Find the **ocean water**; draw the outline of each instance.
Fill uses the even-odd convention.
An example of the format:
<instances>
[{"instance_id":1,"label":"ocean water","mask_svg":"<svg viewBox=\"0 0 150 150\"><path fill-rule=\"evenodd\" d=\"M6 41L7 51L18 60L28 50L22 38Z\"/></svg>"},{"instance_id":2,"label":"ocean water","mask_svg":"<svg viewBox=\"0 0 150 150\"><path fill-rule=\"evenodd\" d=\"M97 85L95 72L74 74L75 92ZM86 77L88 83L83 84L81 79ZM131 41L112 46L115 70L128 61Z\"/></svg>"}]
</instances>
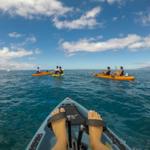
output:
<instances>
[{"instance_id":1,"label":"ocean water","mask_svg":"<svg viewBox=\"0 0 150 150\"><path fill-rule=\"evenodd\" d=\"M103 117L109 127L133 149L142 150L146 150L150 149L150 71L143 71L141 70L127 71L131 74L136 76L136 80L131 82L123 81L115 81L103 79L100 79L93 77L94 70L71 70L69 71L65 71L65 76L62 78L53 78L48 76L42 77L32 77L31 74L35 71L12 71L8 72L4 71L0 71L0 150L21 150L25 149L27 145L42 122L53 108L66 97L69 97L73 99L89 109L98 111Z\"/></svg>"}]
</instances>

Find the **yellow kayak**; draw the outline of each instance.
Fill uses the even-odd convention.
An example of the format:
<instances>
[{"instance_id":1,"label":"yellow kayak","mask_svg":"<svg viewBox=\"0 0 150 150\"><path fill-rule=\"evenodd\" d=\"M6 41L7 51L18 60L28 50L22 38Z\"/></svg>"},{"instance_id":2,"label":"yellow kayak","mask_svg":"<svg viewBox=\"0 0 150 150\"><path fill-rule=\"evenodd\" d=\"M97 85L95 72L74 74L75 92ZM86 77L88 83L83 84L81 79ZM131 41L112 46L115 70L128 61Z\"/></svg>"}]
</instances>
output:
<instances>
[{"instance_id":1,"label":"yellow kayak","mask_svg":"<svg viewBox=\"0 0 150 150\"><path fill-rule=\"evenodd\" d=\"M128 81L133 80L136 78L133 76L117 76L107 75L100 73L94 75L97 76L95 77L108 79L117 80L121 80Z\"/></svg>"},{"instance_id":2,"label":"yellow kayak","mask_svg":"<svg viewBox=\"0 0 150 150\"><path fill-rule=\"evenodd\" d=\"M32 74L32 76L40 76L51 75L53 73L51 72L47 72L43 71L43 72Z\"/></svg>"},{"instance_id":3,"label":"yellow kayak","mask_svg":"<svg viewBox=\"0 0 150 150\"><path fill-rule=\"evenodd\" d=\"M55 77L60 77L64 75L65 74L58 74L52 73L54 74L50 74L50 76Z\"/></svg>"}]
</instances>

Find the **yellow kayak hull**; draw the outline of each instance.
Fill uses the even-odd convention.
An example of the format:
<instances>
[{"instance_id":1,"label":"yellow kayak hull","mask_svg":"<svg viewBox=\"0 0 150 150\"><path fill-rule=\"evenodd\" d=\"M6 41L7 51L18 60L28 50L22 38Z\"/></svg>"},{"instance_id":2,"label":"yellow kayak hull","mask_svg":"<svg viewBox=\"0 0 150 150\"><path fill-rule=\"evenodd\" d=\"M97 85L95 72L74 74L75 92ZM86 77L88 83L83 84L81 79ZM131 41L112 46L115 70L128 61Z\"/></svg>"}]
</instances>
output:
<instances>
[{"instance_id":1,"label":"yellow kayak hull","mask_svg":"<svg viewBox=\"0 0 150 150\"><path fill-rule=\"evenodd\" d=\"M51 74L52 77L60 77L64 75L65 74Z\"/></svg>"},{"instance_id":2,"label":"yellow kayak hull","mask_svg":"<svg viewBox=\"0 0 150 150\"><path fill-rule=\"evenodd\" d=\"M95 75L97 78L102 78L116 80L129 81L136 79L135 78L134 76L119 76L105 75L100 73Z\"/></svg>"},{"instance_id":3,"label":"yellow kayak hull","mask_svg":"<svg viewBox=\"0 0 150 150\"><path fill-rule=\"evenodd\" d=\"M38 73L32 74L32 76L42 76L51 75L53 73L51 72L42 72Z\"/></svg>"}]
</instances>

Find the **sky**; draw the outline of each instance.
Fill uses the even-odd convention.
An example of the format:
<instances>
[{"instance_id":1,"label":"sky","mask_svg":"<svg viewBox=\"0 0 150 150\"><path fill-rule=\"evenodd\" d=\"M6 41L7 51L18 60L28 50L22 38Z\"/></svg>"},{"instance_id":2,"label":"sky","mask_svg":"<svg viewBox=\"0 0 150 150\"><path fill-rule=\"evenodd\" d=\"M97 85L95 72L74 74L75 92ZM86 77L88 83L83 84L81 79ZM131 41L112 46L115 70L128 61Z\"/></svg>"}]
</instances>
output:
<instances>
[{"instance_id":1,"label":"sky","mask_svg":"<svg viewBox=\"0 0 150 150\"><path fill-rule=\"evenodd\" d=\"M75 0L0 0L0 69L35 69L39 66L43 69L54 69L56 65L63 66L64 69L99 69L108 67L115 68L122 66L128 69L133 69L145 67L150 67L150 0Z\"/></svg>"}]
</instances>

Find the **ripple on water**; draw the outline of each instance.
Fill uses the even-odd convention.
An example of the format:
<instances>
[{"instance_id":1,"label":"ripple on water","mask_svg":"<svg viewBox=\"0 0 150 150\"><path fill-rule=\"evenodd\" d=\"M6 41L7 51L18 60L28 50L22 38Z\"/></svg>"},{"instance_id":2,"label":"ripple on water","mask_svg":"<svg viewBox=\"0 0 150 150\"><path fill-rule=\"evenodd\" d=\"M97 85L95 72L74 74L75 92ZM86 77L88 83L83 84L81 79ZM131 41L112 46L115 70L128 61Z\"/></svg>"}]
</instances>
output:
<instances>
[{"instance_id":1,"label":"ripple on water","mask_svg":"<svg viewBox=\"0 0 150 150\"><path fill-rule=\"evenodd\" d=\"M72 98L86 107L90 110L91 109L98 111L103 117L107 124L111 129L128 143L132 148L139 149L150 149L150 81L149 72L145 73L141 71L129 71L129 73L136 76L136 80L132 82L124 82L99 79L92 76L94 71L90 70L85 70L83 71L79 70L73 71L66 71L64 78L38 77L36 78L31 76L32 71L22 71L4 72L4 71L0 73L0 106L0 149L5 150L9 150L24 149L42 122L52 109L67 96Z\"/></svg>"}]
</instances>

